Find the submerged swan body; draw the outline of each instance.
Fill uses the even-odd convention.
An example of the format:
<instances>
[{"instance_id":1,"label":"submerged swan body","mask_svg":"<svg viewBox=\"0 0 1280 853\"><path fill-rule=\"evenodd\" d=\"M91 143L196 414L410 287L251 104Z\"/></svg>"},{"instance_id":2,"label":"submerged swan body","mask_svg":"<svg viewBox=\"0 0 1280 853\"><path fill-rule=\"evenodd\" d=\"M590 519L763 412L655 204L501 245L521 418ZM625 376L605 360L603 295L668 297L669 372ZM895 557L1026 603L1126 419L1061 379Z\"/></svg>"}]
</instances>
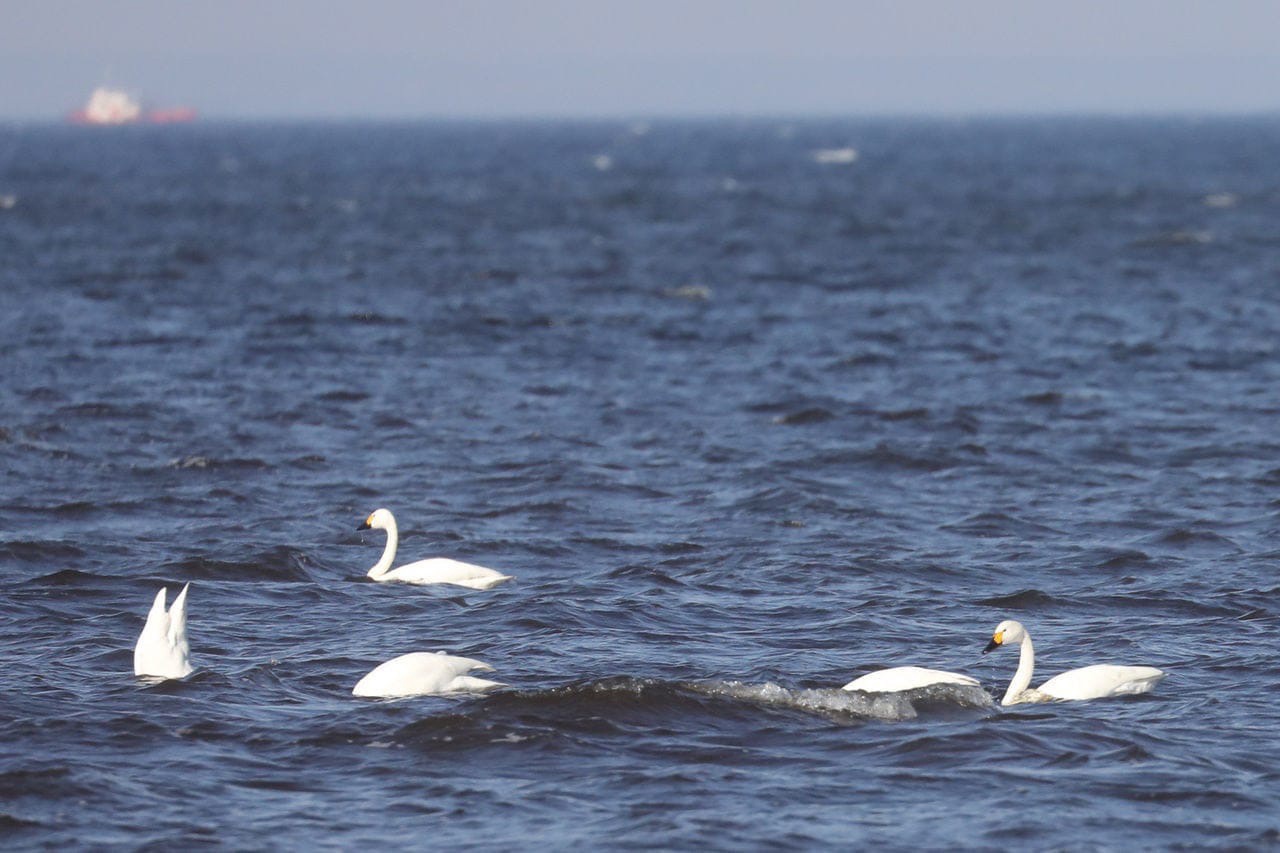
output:
<instances>
[{"instance_id":1,"label":"submerged swan body","mask_svg":"<svg viewBox=\"0 0 1280 853\"><path fill-rule=\"evenodd\" d=\"M1059 700L1083 700L1144 693L1153 689L1167 674L1155 667L1100 664L1071 670L1055 676L1034 689L1029 687L1034 668L1034 650L1031 639L1022 624L1013 620L1005 620L998 625L983 653L989 652L1003 645L1016 642L1020 643L1020 655L1018 668L1002 700L1002 705Z\"/></svg>"},{"instance_id":2,"label":"submerged swan body","mask_svg":"<svg viewBox=\"0 0 1280 853\"><path fill-rule=\"evenodd\" d=\"M492 671L494 667L477 660L438 653L419 652L402 655L380 664L360 680L353 689L353 695L361 697L388 698L468 692L478 693L504 686L504 684L467 675L471 670Z\"/></svg>"},{"instance_id":3,"label":"submerged swan body","mask_svg":"<svg viewBox=\"0 0 1280 853\"><path fill-rule=\"evenodd\" d=\"M952 684L979 687L979 682L974 678L957 673L914 666L901 666L873 671L854 680L843 686L843 690L852 691L856 690L870 693L897 692L921 688L936 684Z\"/></svg>"},{"instance_id":4,"label":"submerged swan body","mask_svg":"<svg viewBox=\"0 0 1280 853\"><path fill-rule=\"evenodd\" d=\"M186 625L186 595L190 584L186 584L176 598L167 613L165 608L167 588L162 587L156 595L134 650L134 675L166 679L180 679L194 672L189 660L189 648Z\"/></svg>"},{"instance_id":5,"label":"submerged swan body","mask_svg":"<svg viewBox=\"0 0 1280 853\"><path fill-rule=\"evenodd\" d=\"M382 529L387 532L387 541L382 557L367 573L368 577L379 582L396 582L420 585L437 584L451 584L479 590L487 589L514 578L489 568L447 558L430 558L392 568L398 544L398 531L395 519L389 510L381 508L374 511L357 530Z\"/></svg>"}]
</instances>

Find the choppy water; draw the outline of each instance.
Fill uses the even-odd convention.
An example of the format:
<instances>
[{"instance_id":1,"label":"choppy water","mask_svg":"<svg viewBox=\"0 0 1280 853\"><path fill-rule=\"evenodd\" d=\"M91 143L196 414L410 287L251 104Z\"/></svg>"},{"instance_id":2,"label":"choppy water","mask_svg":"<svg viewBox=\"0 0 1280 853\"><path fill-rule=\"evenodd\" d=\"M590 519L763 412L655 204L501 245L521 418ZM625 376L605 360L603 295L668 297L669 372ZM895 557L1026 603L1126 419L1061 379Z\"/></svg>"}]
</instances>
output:
<instances>
[{"instance_id":1,"label":"choppy water","mask_svg":"<svg viewBox=\"0 0 1280 853\"><path fill-rule=\"evenodd\" d=\"M106 130L11 126L0 131L0 584L0 834L10 846L223 844L229 846L717 847L1262 847L1280 843L1277 653L1280 580L1280 120L1148 121L203 126ZM1040 677L1092 662L1157 664L1171 674L1150 696L1002 710L983 695L945 689L876 699L835 689L874 666L912 663L970 672L998 697L1015 667L1015 653L977 654L1004 617L1026 622L1037 642ZM484 697L357 701L350 687L378 661L412 650L443 650L487 660L511 689ZM519 580L487 592L378 585L364 579L383 538L353 530L378 505L397 512L406 559L443 553L515 573ZM194 676L154 687L131 676L132 647L155 589L189 582Z\"/></svg>"}]
</instances>

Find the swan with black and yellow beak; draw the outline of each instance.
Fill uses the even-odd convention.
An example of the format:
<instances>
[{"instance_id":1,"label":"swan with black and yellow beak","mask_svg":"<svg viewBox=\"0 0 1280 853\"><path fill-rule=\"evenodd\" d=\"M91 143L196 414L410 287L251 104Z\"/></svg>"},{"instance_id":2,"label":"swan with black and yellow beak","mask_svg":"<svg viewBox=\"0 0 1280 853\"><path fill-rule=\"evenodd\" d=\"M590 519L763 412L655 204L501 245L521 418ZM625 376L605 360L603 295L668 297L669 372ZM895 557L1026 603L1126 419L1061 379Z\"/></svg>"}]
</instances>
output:
<instances>
[{"instance_id":1,"label":"swan with black and yellow beak","mask_svg":"<svg viewBox=\"0 0 1280 853\"><path fill-rule=\"evenodd\" d=\"M514 578L492 569L448 558L438 557L425 559L391 569L398 547L398 532L395 519L389 510L381 508L372 512L356 530L383 529L388 535L382 558L366 573L368 577L378 582L395 582L418 585L451 584L478 590L487 589Z\"/></svg>"},{"instance_id":2,"label":"swan with black and yellow beak","mask_svg":"<svg viewBox=\"0 0 1280 853\"><path fill-rule=\"evenodd\" d=\"M983 654L1013 643L1020 644L1019 665L1002 700L1003 705L1060 700L1077 701L1149 692L1167 675L1156 667L1101 664L1088 666L1067 671L1053 677L1036 688L1030 688L1034 667L1034 650L1030 636L1022 624L1013 620L1005 620L998 625Z\"/></svg>"}]
</instances>

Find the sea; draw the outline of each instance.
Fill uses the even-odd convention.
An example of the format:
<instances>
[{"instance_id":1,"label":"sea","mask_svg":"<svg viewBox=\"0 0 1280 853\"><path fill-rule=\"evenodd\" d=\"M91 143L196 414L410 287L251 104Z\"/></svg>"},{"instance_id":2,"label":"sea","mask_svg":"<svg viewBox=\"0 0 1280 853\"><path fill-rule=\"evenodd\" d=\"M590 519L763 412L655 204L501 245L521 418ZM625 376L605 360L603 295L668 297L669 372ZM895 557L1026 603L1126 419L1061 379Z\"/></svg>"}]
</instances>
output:
<instances>
[{"instance_id":1,"label":"sea","mask_svg":"<svg viewBox=\"0 0 1280 853\"><path fill-rule=\"evenodd\" d=\"M0 844L6 849L957 850L1265 849L1280 843L1280 115L1250 116L206 123L155 128L0 124ZM1092 663L1153 665L1168 673L1152 693L1093 701L1001 706L1018 650L982 651L1003 619L1022 621L1037 645L1035 680ZM379 662L421 650L478 658L507 686L488 693L378 700L353 697L353 685ZM489 591L371 582L386 535L356 528L380 506L398 518L400 562L445 555L516 576ZM133 648L155 593L186 586L193 675L160 683L133 675ZM980 682L874 695L840 688L872 669L910 664L969 674Z\"/></svg>"}]
</instances>

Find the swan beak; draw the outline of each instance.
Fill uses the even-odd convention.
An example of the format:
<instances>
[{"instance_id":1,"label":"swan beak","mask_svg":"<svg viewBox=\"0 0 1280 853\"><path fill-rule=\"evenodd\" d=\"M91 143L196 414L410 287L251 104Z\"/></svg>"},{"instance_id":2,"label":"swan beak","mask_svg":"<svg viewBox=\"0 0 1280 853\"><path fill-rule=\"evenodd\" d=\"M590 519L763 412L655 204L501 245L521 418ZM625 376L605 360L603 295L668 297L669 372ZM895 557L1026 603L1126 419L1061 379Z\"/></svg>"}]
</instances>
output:
<instances>
[{"instance_id":1,"label":"swan beak","mask_svg":"<svg viewBox=\"0 0 1280 853\"><path fill-rule=\"evenodd\" d=\"M983 654L988 653L1001 646L1003 641L1003 632L997 632L983 650Z\"/></svg>"},{"instance_id":2,"label":"swan beak","mask_svg":"<svg viewBox=\"0 0 1280 853\"><path fill-rule=\"evenodd\" d=\"M363 523L356 528L357 532L358 531L369 529L372 529L368 518Z\"/></svg>"}]
</instances>

